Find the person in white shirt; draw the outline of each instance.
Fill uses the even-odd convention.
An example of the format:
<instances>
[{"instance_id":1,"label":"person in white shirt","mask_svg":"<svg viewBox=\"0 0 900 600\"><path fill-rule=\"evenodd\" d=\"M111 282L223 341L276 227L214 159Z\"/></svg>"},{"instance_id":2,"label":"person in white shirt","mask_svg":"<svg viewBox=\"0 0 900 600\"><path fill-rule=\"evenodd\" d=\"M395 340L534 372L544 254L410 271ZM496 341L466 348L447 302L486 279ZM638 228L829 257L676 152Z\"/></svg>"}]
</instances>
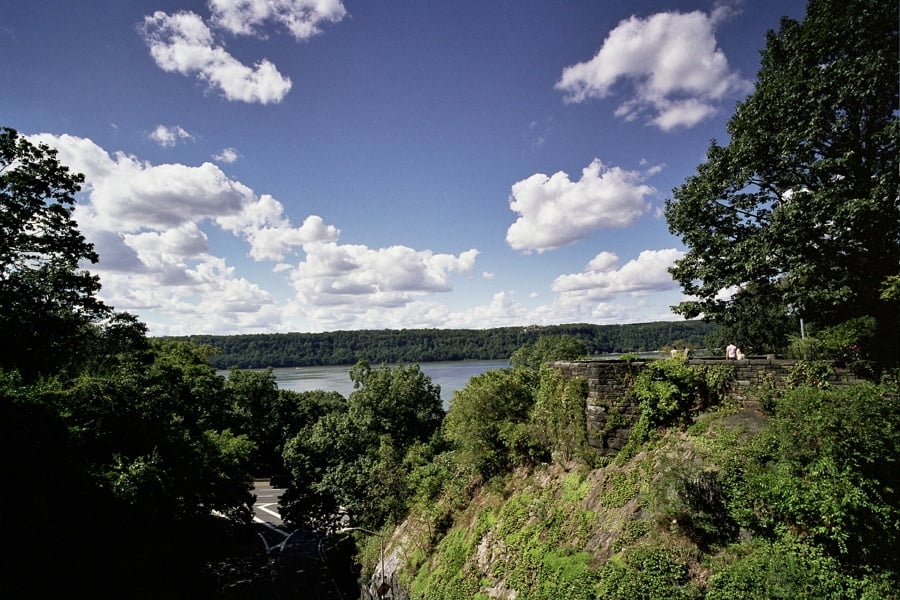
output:
<instances>
[{"instance_id":1,"label":"person in white shirt","mask_svg":"<svg viewBox=\"0 0 900 600\"><path fill-rule=\"evenodd\" d=\"M726 359L732 360L736 359L737 348L732 342L726 347Z\"/></svg>"}]
</instances>

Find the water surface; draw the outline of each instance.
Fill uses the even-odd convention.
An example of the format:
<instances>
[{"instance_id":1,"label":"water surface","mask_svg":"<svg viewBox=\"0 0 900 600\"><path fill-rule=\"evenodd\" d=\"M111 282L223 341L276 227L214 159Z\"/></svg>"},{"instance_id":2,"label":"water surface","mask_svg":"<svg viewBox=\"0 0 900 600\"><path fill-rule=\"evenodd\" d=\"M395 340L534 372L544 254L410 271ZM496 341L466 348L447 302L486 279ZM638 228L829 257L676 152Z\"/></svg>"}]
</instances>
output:
<instances>
[{"instance_id":1,"label":"water surface","mask_svg":"<svg viewBox=\"0 0 900 600\"><path fill-rule=\"evenodd\" d=\"M322 366L283 368L272 369L278 388L301 392L317 390L336 391L347 398L354 389L349 375L351 366ZM441 385L441 397L446 407L456 390L463 389L471 377L490 370L508 368L508 360L464 361L429 362L419 363L422 372L429 376L434 384Z\"/></svg>"}]
</instances>

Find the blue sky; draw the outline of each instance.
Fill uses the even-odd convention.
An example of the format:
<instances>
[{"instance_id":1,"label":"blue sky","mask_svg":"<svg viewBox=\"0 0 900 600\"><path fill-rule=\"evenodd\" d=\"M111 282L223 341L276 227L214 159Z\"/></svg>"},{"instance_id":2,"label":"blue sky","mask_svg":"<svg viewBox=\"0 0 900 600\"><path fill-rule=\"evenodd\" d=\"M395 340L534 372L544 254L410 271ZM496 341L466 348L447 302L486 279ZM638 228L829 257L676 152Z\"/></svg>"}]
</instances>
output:
<instances>
[{"instance_id":1,"label":"blue sky","mask_svg":"<svg viewBox=\"0 0 900 600\"><path fill-rule=\"evenodd\" d=\"M683 297L666 270L685 250L661 217L665 199L701 164L710 139L727 142L725 125L737 102L751 92L766 31L777 28L782 15L802 19L806 2L755 0L741 2L561 0L476 1L232 0L98 0L91 2L32 1L6 3L0 23L0 69L7 83L0 92L0 123L58 149L61 160L87 177L75 217L102 258L90 269L102 278L102 298L117 309L139 315L153 334L286 332L378 328L469 328L581 322L604 324L680 319L668 309Z\"/></svg>"}]
</instances>

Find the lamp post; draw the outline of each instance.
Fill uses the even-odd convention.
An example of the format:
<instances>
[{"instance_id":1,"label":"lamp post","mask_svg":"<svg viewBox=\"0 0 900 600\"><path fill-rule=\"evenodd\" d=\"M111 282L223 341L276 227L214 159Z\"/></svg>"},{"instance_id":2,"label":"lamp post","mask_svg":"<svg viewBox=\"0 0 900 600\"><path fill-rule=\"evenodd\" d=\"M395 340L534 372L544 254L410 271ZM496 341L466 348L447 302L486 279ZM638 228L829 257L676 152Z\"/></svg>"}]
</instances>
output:
<instances>
[{"instance_id":1,"label":"lamp post","mask_svg":"<svg viewBox=\"0 0 900 600\"><path fill-rule=\"evenodd\" d=\"M381 598L385 598L388 592L392 590L391 586L385 581L384 560L384 537L381 533L361 527L348 527L337 530L338 533L343 533L355 531L360 531L378 537L380 542L380 564L381 582L377 589L377 593Z\"/></svg>"}]
</instances>

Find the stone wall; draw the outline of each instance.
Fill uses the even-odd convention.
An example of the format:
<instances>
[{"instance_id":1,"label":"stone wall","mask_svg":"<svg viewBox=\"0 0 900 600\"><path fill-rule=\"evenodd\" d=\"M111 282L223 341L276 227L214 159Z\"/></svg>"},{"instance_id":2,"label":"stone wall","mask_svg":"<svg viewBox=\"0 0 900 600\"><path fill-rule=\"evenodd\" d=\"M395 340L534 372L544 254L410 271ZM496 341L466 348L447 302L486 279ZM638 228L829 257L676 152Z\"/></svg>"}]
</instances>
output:
<instances>
[{"instance_id":1,"label":"stone wall","mask_svg":"<svg viewBox=\"0 0 900 600\"><path fill-rule=\"evenodd\" d=\"M634 377L647 365L648 361L613 361L588 361L556 362L551 365L560 370L565 378L583 378L588 383L588 395L585 408L588 443L603 455L615 455L627 442L632 427L639 415L639 406L627 392ZM799 360L768 358L750 358L739 361L715 359L690 359L687 364L700 366L725 365L734 367L735 375L729 394L733 399L743 402L748 400L748 391L764 383L783 390L790 370ZM834 368L834 374L828 378L830 384L839 386L858 381L848 369Z\"/></svg>"}]
</instances>

